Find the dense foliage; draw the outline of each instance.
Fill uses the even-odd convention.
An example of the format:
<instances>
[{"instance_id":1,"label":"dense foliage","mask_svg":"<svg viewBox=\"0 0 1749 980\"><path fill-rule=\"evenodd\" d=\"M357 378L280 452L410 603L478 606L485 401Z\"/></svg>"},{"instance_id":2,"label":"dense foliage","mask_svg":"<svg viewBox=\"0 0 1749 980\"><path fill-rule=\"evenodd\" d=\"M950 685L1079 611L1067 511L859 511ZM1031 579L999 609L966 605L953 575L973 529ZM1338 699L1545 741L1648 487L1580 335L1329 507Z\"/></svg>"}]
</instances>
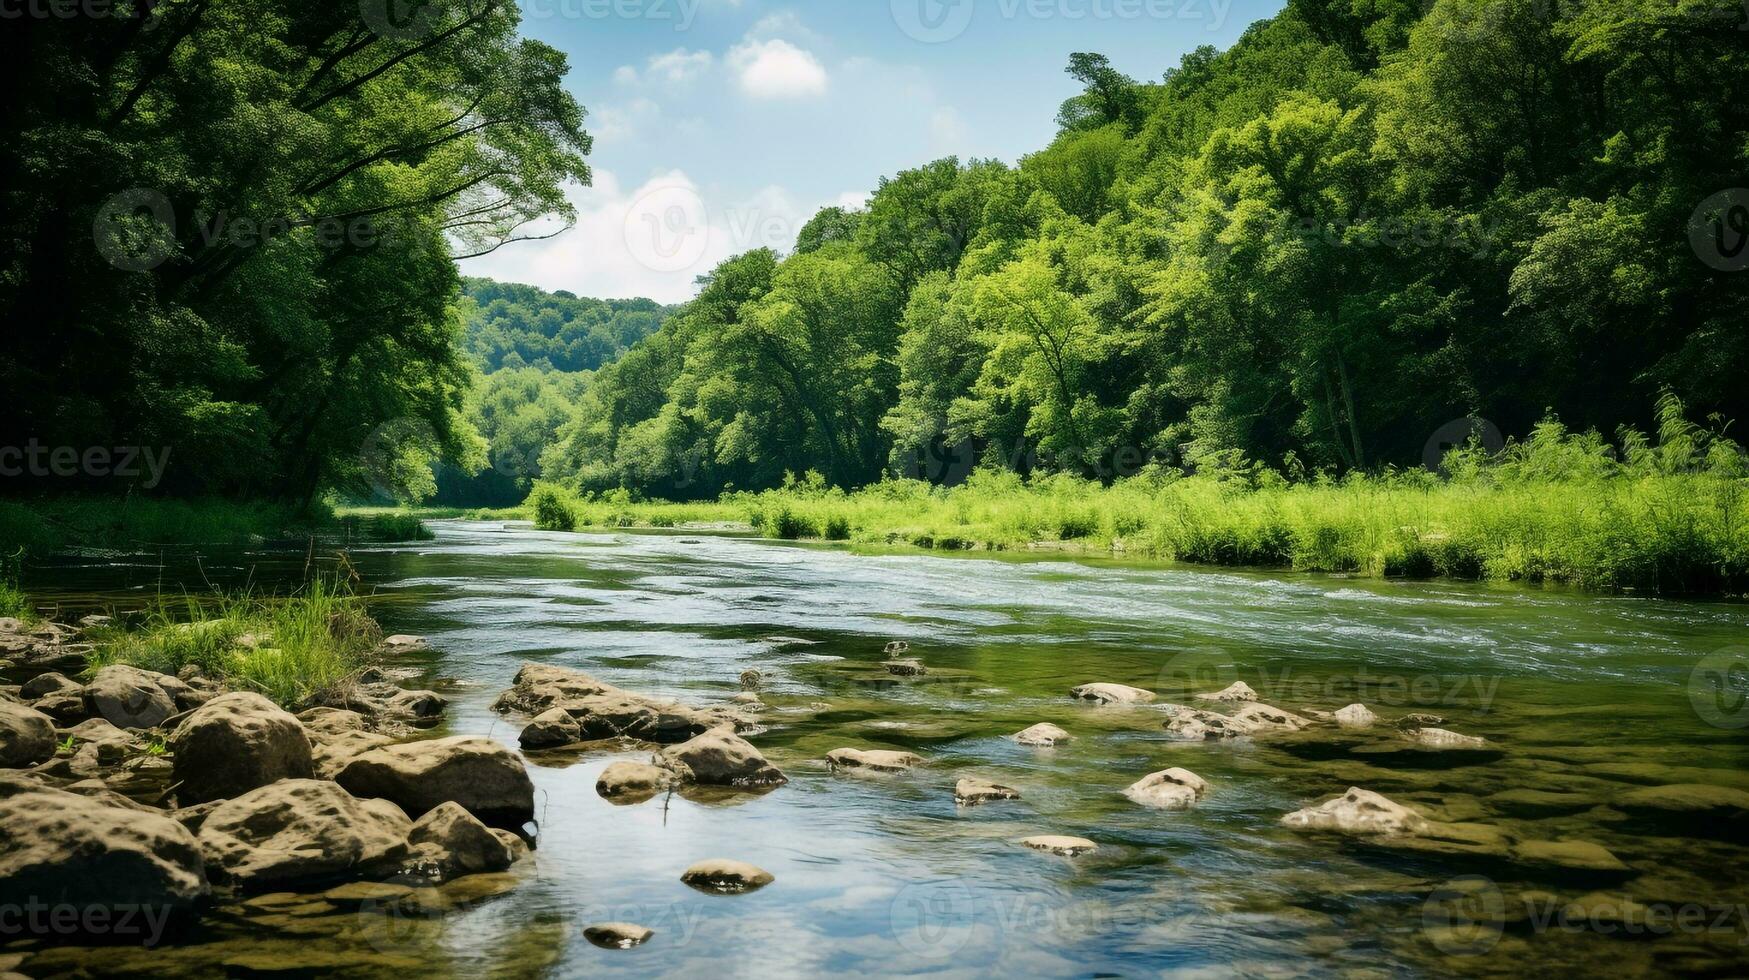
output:
<instances>
[{"instance_id":1,"label":"dense foliage","mask_svg":"<svg viewBox=\"0 0 1749 980\"><path fill-rule=\"evenodd\" d=\"M1700 414L1745 415L1749 335L1738 322L1749 295L1749 274L1736 273L1749 200L1718 197L1749 174L1749 57L1739 6L1719 0L1437 0L1429 6L1296 0L1224 52L1197 50L1155 85L1132 82L1097 55L1077 54L1068 69L1086 90L1061 108L1056 141L1015 165L944 159L884 180L863 211L825 210L802 232L789 258L758 250L724 262L704 283L700 297L592 381L542 469L572 488L687 499L781 484L786 472L818 471L830 485L857 487L894 472L947 483L964 477L975 459L1000 468L1111 479L1158 465L1235 469L1258 462L1288 477L1418 464L1446 422L1478 415L1510 433L1526 433L1552 412L1579 431L1649 424L1660 391L1672 390Z\"/></svg>"},{"instance_id":2,"label":"dense foliage","mask_svg":"<svg viewBox=\"0 0 1749 980\"><path fill-rule=\"evenodd\" d=\"M561 186L589 178L582 110L563 88L564 56L516 33L519 13L507 0L434 0L414 6L353 0L121 0L95 16L13 18L0 40L6 98L0 106L0 314L9 336L0 349L0 447L150 446L172 452L158 491L306 501L323 489L401 491L438 457L478 466L483 446L459 415L471 374L459 343L457 258L494 249L543 215L571 216ZM85 489L119 493L141 483L84 467ZM78 483L57 472L51 485L62 492Z\"/></svg>"}]
</instances>

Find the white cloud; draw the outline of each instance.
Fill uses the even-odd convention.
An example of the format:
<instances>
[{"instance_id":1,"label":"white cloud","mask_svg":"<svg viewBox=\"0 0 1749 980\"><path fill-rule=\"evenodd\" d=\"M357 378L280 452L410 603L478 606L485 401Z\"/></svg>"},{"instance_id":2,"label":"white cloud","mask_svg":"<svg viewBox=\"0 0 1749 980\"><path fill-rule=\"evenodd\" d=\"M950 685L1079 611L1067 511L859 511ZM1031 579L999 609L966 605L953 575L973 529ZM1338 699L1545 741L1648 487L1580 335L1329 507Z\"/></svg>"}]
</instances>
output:
<instances>
[{"instance_id":1,"label":"white cloud","mask_svg":"<svg viewBox=\"0 0 1749 980\"><path fill-rule=\"evenodd\" d=\"M642 82L663 82L673 85L682 85L695 80L709 71L715 63L715 58L708 50L690 51L684 47L650 57L643 72L629 65L619 67L614 73L613 79L616 84L626 86L636 85Z\"/></svg>"},{"instance_id":2,"label":"white cloud","mask_svg":"<svg viewBox=\"0 0 1749 980\"><path fill-rule=\"evenodd\" d=\"M823 95L828 87L828 77L825 69L813 54L781 39L763 41L747 41L731 49L725 61L737 74L742 91L756 99L794 99Z\"/></svg>"},{"instance_id":3,"label":"white cloud","mask_svg":"<svg viewBox=\"0 0 1749 980\"><path fill-rule=\"evenodd\" d=\"M598 147L604 145L622 143L634 138L640 131L650 129L660 122L663 112L659 104L647 98L635 98L624 104L602 106L592 112L588 129L597 142Z\"/></svg>"}]
</instances>

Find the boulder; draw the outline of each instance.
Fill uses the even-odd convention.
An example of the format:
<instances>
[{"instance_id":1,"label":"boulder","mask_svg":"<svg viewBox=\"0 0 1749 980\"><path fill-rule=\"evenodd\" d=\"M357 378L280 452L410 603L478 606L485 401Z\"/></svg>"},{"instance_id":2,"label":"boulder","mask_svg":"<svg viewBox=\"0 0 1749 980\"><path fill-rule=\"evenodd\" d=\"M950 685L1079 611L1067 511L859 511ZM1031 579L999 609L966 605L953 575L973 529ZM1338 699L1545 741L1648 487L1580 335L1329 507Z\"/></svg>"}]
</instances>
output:
<instances>
[{"instance_id":1,"label":"boulder","mask_svg":"<svg viewBox=\"0 0 1749 980\"><path fill-rule=\"evenodd\" d=\"M51 759L58 750L54 721L49 716L17 702L0 701L0 768L23 768L36 765Z\"/></svg>"},{"instance_id":2,"label":"boulder","mask_svg":"<svg viewBox=\"0 0 1749 980\"><path fill-rule=\"evenodd\" d=\"M1305 808L1286 815L1280 820L1283 825L1296 830L1331 832L1352 835L1398 835L1419 833L1427 829L1428 821L1419 814L1374 792L1352 787L1344 794L1314 807Z\"/></svg>"},{"instance_id":3,"label":"boulder","mask_svg":"<svg viewBox=\"0 0 1749 980\"><path fill-rule=\"evenodd\" d=\"M381 799L357 799L333 782L294 778L262 787L216 806L200 823L199 842L212 880L249 891L392 874L408 854L407 837L413 823L397 808Z\"/></svg>"},{"instance_id":4,"label":"boulder","mask_svg":"<svg viewBox=\"0 0 1749 980\"><path fill-rule=\"evenodd\" d=\"M174 760L173 778L180 784L177 794L179 802L186 805L231 798L282 779L308 779L314 775L311 744L300 721L261 695L251 692L235 692L218 696L193 711L174 731L168 741Z\"/></svg>"},{"instance_id":5,"label":"boulder","mask_svg":"<svg viewBox=\"0 0 1749 980\"><path fill-rule=\"evenodd\" d=\"M1174 767L1150 774L1132 784L1124 790L1124 795L1132 801L1141 805L1162 809L1175 810L1188 809L1208 793L1208 785L1202 778L1184 769Z\"/></svg>"},{"instance_id":6,"label":"boulder","mask_svg":"<svg viewBox=\"0 0 1749 980\"><path fill-rule=\"evenodd\" d=\"M1226 702L1254 702L1258 700L1258 695L1249 685L1242 681L1237 681L1220 691L1202 693L1194 695L1196 699Z\"/></svg>"},{"instance_id":7,"label":"boulder","mask_svg":"<svg viewBox=\"0 0 1749 980\"><path fill-rule=\"evenodd\" d=\"M512 688L500 695L493 705L494 711L517 711L530 715L537 715L558 704L605 693L618 693L618 689L599 681L579 671L548 665L530 663L524 665L515 676Z\"/></svg>"},{"instance_id":8,"label":"boulder","mask_svg":"<svg viewBox=\"0 0 1749 980\"><path fill-rule=\"evenodd\" d=\"M675 702L647 698L610 686L576 670L528 663L518 673L511 689L502 693L493 706L498 711L516 711L539 717L554 708L563 708L579 726L579 736L572 741L599 740L620 737L667 744L681 743L716 727L746 728L750 722L729 707L697 708Z\"/></svg>"},{"instance_id":9,"label":"boulder","mask_svg":"<svg viewBox=\"0 0 1749 980\"><path fill-rule=\"evenodd\" d=\"M177 707L178 711L187 712L199 707L219 694L218 690L203 686L197 687L177 677L159 674L153 679L161 689L170 696Z\"/></svg>"},{"instance_id":10,"label":"boulder","mask_svg":"<svg viewBox=\"0 0 1749 980\"><path fill-rule=\"evenodd\" d=\"M787 778L750 744L726 729L715 729L697 736L682 744L664 750L661 755L661 765L673 772L680 781L698 784L741 787L774 786L787 782Z\"/></svg>"},{"instance_id":11,"label":"boulder","mask_svg":"<svg viewBox=\"0 0 1749 980\"><path fill-rule=\"evenodd\" d=\"M1445 723L1445 719L1441 716L1428 713L1410 713L1398 719L1395 724L1399 729L1408 730L1429 727L1437 727Z\"/></svg>"},{"instance_id":12,"label":"boulder","mask_svg":"<svg viewBox=\"0 0 1749 980\"><path fill-rule=\"evenodd\" d=\"M401 807L409 816L421 816L444 802L455 801L488 825L516 829L533 818L533 786L522 761L498 743L482 737L462 736L379 747L357 755L343 766L334 779L357 797L386 799Z\"/></svg>"},{"instance_id":13,"label":"boulder","mask_svg":"<svg viewBox=\"0 0 1749 980\"><path fill-rule=\"evenodd\" d=\"M1148 704L1156 700L1156 695L1152 692L1142 689L1109 683L1093 683L1072 688L1069 694L1076 699L1092 701L1103 705L1114 704Z\"/></svg>"},{"instance_id":14,"label":"boulder","mask_svg":"<svg viewBox=\"0 0 1749 980\"><path fill-rule=\"evenodd\" d=\"M1018 799L1022 796L1017 789L978 778L962 778L956 782L954 794L956 804L962 806L975 806L997 801Z\"/></svg>"},{"instance_id":15,"label":"boulder","mask_svg":"<svg viewBox=\"0 0 1749 980\"><path fill-rule=\"evenodd\" d=\"M520 745L526 750L548 748L572 744L582 740L582 726L562 707L554 707L537 716L522 731L519 738Z\"/></svg>"},{"instance_id":16,"label":"boulder","mask_svg":"<svg viewBox=\"0 0 1749 980\"><path fill-rule=\"evenodd\" d=\"M592 944L603 949L629 949L648 941L654 933L648 928L630 923L612 922L590 925L583 930L584 937Z\"/></svg>"},{"instance_id":17,"label":"boulder","mask_svg":"<svg viewBox=\"0 0 1749 980\"><path fill-rule=\"evenodd\" d=\"M1247 703L1234 711L1231 717L1233 722L1244 727L1253 733L1292 732L1301 730L1311 725L1311 721L1301 716L1262 703Z\"/></svg>"},{"instance_id":18,"label":"boulder","mask_svg":"<svg viewBox=\"0 0 1749 980\"><path fill-rule=\"evenodd\" d=\"M1074 857L1094 851L1098 846L1095 842L1081 837L1055 835L1041 835L1024 838L1020 841L1021 845L1033 850L1069 857Z\"/></svg>"},{"instance_id":19,"label":"boulder","mask_svg":"<svg viewBox=\"0 0 1749 980\"><path fill-rule=\"evenodd\" d=\"M1369 728L1378 721L1377 716L1362 704L1356 703L1344 707L1334 712L1333 717L1339 726L1346 728Z\"/></svg>"},{"instance_id":20,"label":"boulder","mask_svg":"<svg viewBox=\"0 0 1749 980\"><path fill-rule=\"evenodd\" d=\"M456 803L444 803L422 816L413 825L406 838L412 852L404 867L405 871L438 881L466 875L507 870L513 861L512 850L495 833Z\"/></svg>"},{"instance_id":21,"label":"boulder","mask_svg":"<svg viewBox=\"0 0 1749 980\"><path fill-rule=\"evenodd\" d=\"M683 882L698 890L724 894L738 894L752 891L769 884L775 879L771 873L748 863L727 859L711 859L698 862L687 868L680 877Z\"/></svg>"},{"instance_id":22,"label":"boulder","mask_svg":"<svg viewBox=\"0 0 1749 980\"><path fill-rule=\"evenodd\" d=\"M1177 737L1189 740L1214 740L1239 737L1251 734L1251 728L1231 717L1214 712L1187 708L1176 713L1164 725L1165 731Z\"/></svg>"},{"instance_id":23,"label":"boulder","mask_svg":"<svg viewBox=\"0 0 1749 980\"><path fill-rule=\"evenodd\" d=\"M81 689L72 691L61 691L48 694L35 700L33 707L38 711L53 718L62 725L77 724L91 717L91 709Z\"/></svg>"},{"instance_id":24,"label":"boulder","mask_svg":"<svg viewBox=\"0 0 1749 980\"><path fill-rule=\"evenodd\" d=\"M907 752L884 750L859 750L851 748L839 748L828 753L825 758L834 769L856 769L890 773L903 772L923 763L922 757Z\"/></svg>"},{"instance_id":25,"label":"boulder","mask_svg":"<svg viewBox=\"0 0 1749 980\"><path fill-rule=\"evenodd\" d=\"M167 917L185 917L209 893L202 854L194 836L178 823L160 814L108 806L102 801L71 793L44 789L0 797L0 908L36 902L79 908L81 921L88 910L107 909L112 936L143 944L160 938L139 912L149 910L161 929ZM122 934L123 912L141 931L137 934Z\"/></svg>"},{"instance_id":26,"label":"boulder","mask_svg":"<svg viewBox=\"0 0 1749 980\"><path fill-rule=\"evenodd\" d=\"M20 687L19 696L26 701L33 701L50 694L59 693L70 693L77 694L83 691L83 686L57 672L51 671L39 675L27 681Z\"/></svg>"},{"instance_id":27,"label":"boulder","mask_svg":"<svg viewBox=\"0 0 1749 980\"><path fill-rule=\"evenodd\" d=\"M429 649L426 639L420 636L401 634L385 637L382 643L382 648L385 653L397 654L421 651Z\"/></svg>"},{"instance_id":28,"label":"boulder","mask_svg":"<svg viewBox=\"0 0 1749 980\"><path fill-rule=\"evenodd\" d=\"M1031 726L1011 736L1019 744L1031 747L1053 747L1060 743L1072 740L1072 736L1066 731L1058 726L1048 723L1040 723Z\"/></svg>"},{"instance_id":29,"label":"boulder","mask_svg":"<svg viewBox=\"0 0 1749 980\"><path fill-rule=\"evenodd\" d=\"M137 738L101 718L91 718L62 731L61 735L73 738L76 744L85 743L110 744L118 745L125 750L136 748L141 744Z\"/></svg>"},{"instance_id":30,"label":"boulder","mask_svg":"<svg viewBox=\"0 0 1749 980\"><path fill-rule=\"evenodd\" d=\"M630 802L641 802L675 785L678 779L673 772L647 763L627 761L618 761L607 766L598 779L596 785L596 792L604 798L615 800L623 798Z\"/></svg>"},{"instance_id":31,"label":"boulder","mask_svg":"<svg viewBox=\"0 0 1749 980\"><path fill-rule=\"evenodd\" d=\"M369 720L361 713L345 709L329 707L313 707L295 715L311 737L321 734L331 734L336 735L348 732L367 732L371 730Z\"/></svg>"},{"instance_id":32,"label":"boulder","mask_svg":"<svg viewBox=\"0 0 1749 980\"><path fill-rule=\"evenodd\" d=\"M101 668L85 688L83 694L90 714L104 718L121 729L147 729L159 725L178 711L175 701L157 682L158 675L125 664L113 664Z\"/></svg>"},{"instance_id":33,"label":"boulder","mask_svg":"<svg viewBox=\"0 0 1749 980\"><path fill-rule=\"evenodd\" d=\"M383 734L367 731L356 730L336 733L308 732L310 737L314 772L319 778L332 779L353 760L371 750L395 744L395 739Z\"/></svg>"}]
</instances>

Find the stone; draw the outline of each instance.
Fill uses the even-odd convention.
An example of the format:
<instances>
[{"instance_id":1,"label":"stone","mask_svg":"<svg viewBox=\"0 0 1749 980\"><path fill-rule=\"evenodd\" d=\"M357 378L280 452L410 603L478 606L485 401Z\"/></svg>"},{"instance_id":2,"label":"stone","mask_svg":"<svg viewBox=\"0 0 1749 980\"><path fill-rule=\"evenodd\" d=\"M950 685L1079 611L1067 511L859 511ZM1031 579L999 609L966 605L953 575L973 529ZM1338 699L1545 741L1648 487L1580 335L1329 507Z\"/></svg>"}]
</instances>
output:
<instances>
[{"instance_id":1,"label":"stone","mask_svg":"<svg viewBox=\"0 0 1749 980\"><path fill-rule=\"evenodd\" d=\"M914 659L902 659L883 662L882 666L890 674L897 676L923 676L928 674L927 668L921 661Z\"/></svg>"},{"instance_id":2,"label":"stone","mask_svg":"<svg viewBox=\"0 0 1749 980\"><path fill-rule=\"evenodd\" d=\"M332 734L309 731L314 771L319 778L333 779L353 760L371 750L395 744L395 739L380 733L364 731L348 731Z\"/></svg>"},{"instance_id":3,"label":"stone","mask_svg":"<svg viewBox=\"0 0 1749 980\"><path fill-rule=\"evenodd\" d=\"M1464 735L1442 729L1428 727L1404 730L1404 735L1419 745L1429 748L1464 750L1483 749L1488 747L1487 741L1480 737Z\"/></svg>"},{"instance_id":4,"label":"stone","mask_svg":"<svg viewBox=\"0 0 1749 980\"><path fill-rule=\"evenodd\" d=\"M514 829L534 818L533 786L522 761L498 743L474 735L447 738L379 747L360 754L345 764L335 776L336 782L359 798L382 798L397 804L408 816L421 816L447 801L457 802L487 825Z\"/></svg>"},{"instance_id":5,"label":"stone","mask_svg":"<svg viewBox=\"0 0 1749 980\"><path fill-rule=\"evenodd\" d=\"M680 877L683 882L698 890L722 894L738 894L754 891L775 881L771 873L748 863L727 859L711 859L698 862L687 868Z\"/></svg>"},{"instance_id":6,"label":"stone","mask_svg":"<svg viewBox=\"0 0 1749 980\"><path fill-rule=\"evenodd\" d=\"M1207 794L1209 787L1204 779L1184 769L1175 767L1159 771L1145 776L1125 789L1123 794L1134 803L1160 809L1175 810L1188 809Z\"/></svg>"},{"instance_id":7,"label":"stone","mask_svg":"<svg viewBox=\"0 0 1749 980\"><path fill-rule=\"evenodd\" d=\"M0 768L23 768L38 765L54 757L58 747L54 723L50 717L30 707L14 702L0 702Z\"/></svg>"},{"instance_id":8,"label":"stone","mask_svg":"<svg viewBox=\"0 0 1749 980\"><path fill-rule=\"evenodd\" d=\"M464 875L502 871L510 867L513 859L511 851L495 833L456 803L445 802L416 820L406 838L412 852L404 870L438 881Z\"/></svg>"},{"instance_id":9,"label":"stone","mask_svg":"<svg viewBox=\"0 0 1749 980\"><path fill-rule=\"evenodd\" d=\"M1442 716L1428 713L1410 713L1398 719L1395 723L1396 727L1406 730L1441 726L1446 722Z\"/></svg>"},{"instance_id":10,"label":"stone","mask_svg":"<svg viewBox=\"0 0 1749 980\"><path fill-rule=\"evenodd\" d=\"M1093 701L1103 705L1116 704L1149 704L1156 700L1156 695L1149 691L1117 684L1105 683L1093 683L1072 688L1070 693L1075 699Z\"/></svg>"},{"instance_id":11,"label":"stone","mask_svg":"<svg viewBox=\"0 0 1749 980\"><path fill-rule=\"evenodd\" d=\"M1081 837L1054 835L1041 835L1024 838L1019 843L1030 849L1067 857L1076 857L1096 850L1098 846L1095 842Z\"/></svg>"},{"instance_id":12,"label":"stone","mask_svg":"<svg viewBox=\"0 0 1749 980\"><path fill-rule=\"evenodd\" d=\"M85 688L83 694L89 711L123 729L148 729L158 725L178 712L174 699L157 683L156 674L123 664L114 664L101 668Z\"/></svg>"},{"instance_id":13,"label":"stone","mask_svg":"<svg viewBox=\"0 0 1749 980\"><path fill-rule=\"evenodd\" d=\"M979 778L962 778L957 781L954 792L955 804L962 806L976 806L995 801L1020 799L1022 794L1016 789Z\"/></svg>"},{"instance_id":14,"label":"stone","mask_svg":"<svg viewBox=\"0 0 1749 980\"><path fill-rule=\"evenodd\" d=\"M787 782L787 778L752 745L727 729L715 729L703 733L682 744L663 750L660 764L671 771L682 782L706 785L742 787L776 786Z\"/></svg>"},{"instance_id":15,"label":"stone","mask_svg":"<svg viewBox=\"0 0 1749 980\"><path fill-rule=\"evenodd\" d=\"M1051 723L1037 723L1011 736L1017 743L1025 746L1045 748L1053 747L1060 743L1072 740L1072 736L1067 731Z\"/></svg>"},{"instance_id":16,"label":"stone","mask_svg":"<svg viewBox=\"0 0 1749 980\"><path fill-rule=\"evenodd\" d=\"M91 709L82 689L75 691L66 691L51 693L35 700L33 707L38 711L53 718L62 725L77 724L91 717Z\"/></svg>"},{"instance_id":17,"label":"stone","mask_svg":"<svg viewBox=\"0 0 1749 980\"><path fill-rule=\"evenodd\" d=\"M584 936L592 944L603 949L629 949L642 944L650 939L653 934L652 930L635 924L619 922L593 924L584 928Z\"/></svg>"},{"instance_id":18,"label":"stone","mask_svg":"<svg viewBox=\"0 0 1749 980\"><path fill-rule=\"evenodd\" d=\"M505 847L512 865L531 854L531 849L529 843L516 833L499 828L492 828L491 832Z\"/></svg>"},{"instance_id":19,"label":"stone","mask_svg":"<svg viewBox=\"0 0 1749 980\"><path fill-rule=\"evenodd\" d=\"M1340 727L1357 729L1370 727L1376 723L1378 719L1376 715L1362 704L1356 703L1344 707L1333 713L1333 718Z\"/></svg>"},{"instance_id":20,"label":"stone","mask_svg":"<svg viewBox=\"0 0 1749 980\"><path fill-rule=\"evenodd\" d=\"M599 681L579 671L548 665L529 663L520 668L515 676L512 687L500 695L493 705L495 711L518 711L533 716L561 703L608 693L620 693L617 688Z\"/></svg>"},{"instance_id":21,"label":"stone","mask_svg":"<svg viewBox=\"0 0 1749 980\"><path fill-rule=\"evenodd\" d=\"M606 799L630 798L634 802L641 802L677 784L677 778L673 772L647 763L628 761L618 761L609 765L598 778L595 788L598 794Z\"/></svg>"},{"instance_id":22,"label":"stone","mask_svg":"<svg viewBox=\"0 0 1749 980\"><path fill-rule=\"evenodd\" d=\"M1215 740L1240 737L1251 734L1252 729L1234 718L1214 712L1194 709L1187 709L1174 714L1164 725L1165 731L1177 737L1189 740Z\"/></svg>"},{"instance_id":23,"label":"stone","mask_svg":"<svg viewBox=\"0 0 1749 980\"><path fill-rule=\"evenodd\" d=\"M180 712L187 712L199 707L219 694L217 690L194 686L174 676L159 674L154 679L158 686L168 694Z\"/></svg>"},{"instance_id":24,"label":"stone","mask_svg":"<svg viewBox=\"0 0 1749 980\"><path fill-rule=\"evenodd\" d=\"M113 914L106 920L119 926L123 910L132 910L128 920L138 922L141 908L150 908L155 916L188 917L209 892L202 852L193 835L177 822L162 814L112 807L97 799L47 788L6 796L0 793L0 906L22 906L32 901L71 906L82 911L107 908ZM124 937L139 944L155 937L142 934Z\"/></svg>"},{"instance_id":25,"label":"stone","mask_svg":"<svg viewBox=\"0 0 1749 980\"><path fill-rule=\"evenodd\" d=\"M550 748L572 744L582 740L582 727L564 707L554 707L537 716L524 728L519 737L519 742L524 750Z\"/></svg>"},{"instance_id":26,"label":"stone","mask_svg":"<svg viewBox=\"0 0 1749 980\"><path fill-rule=\"evenodd\" d=\"M1632 869L1604 847L1587 841L1547 841L1531 840L1518 843L1511 848L1512 859L1518 863L1568 872L1617 873L1631 873Z\"/></svg>"},{"instance_id":27,"label":"stone","mask_svg":"<svg viewBox=\"0 0 1749 980\"><path fill-rule=\"evenodd\" d=\"M59 693L70 693L77 694L83 691L83 686L54 671L38 675L20 686L19 696L26 701L33 701L50 694Z\"/></svg>"},{"instance_id":28,"label":"stone","mask_svg":"<svg viewBox=\"0 0 1749 980\"><path fill-rule=\"evenodd\" d=\"M1249 685L1242 681L1237 681L1220 691L1203 693L1193 695L1196 699L1226 702L1254 702L1258 700L1258 695Z\"/></svg>"},{"instance_id":29,"label":"stone","mask_svg":"<svg viewBox=\"0 0 1749 980\"><path fill-rule=\"evenodd\" d=\"M895 640L887 643L883 648L883 653L890 658L896 658L908 653L910 646L907 641Z\"/></svg>"},{"instance_id":30,"label":"stone","mask_svg":"<svg viewBox=\"0 0 1749 980\"><path fill-rule=\"evenodd\" d=\"M1250 733L1287 732L1300 731L1313 723L1304 717L1262 703L1246 703L1231 714L1233 722L1247 729Z\"/></svg>"},{"instance_id":31,"label":"stone","mask_svg":"<svg viewBox=\"0 0 1749 980\"><path fill-rule=\"evenodd\" d=\"M1518 818L1537 819L1574 814L1588 810L1597 805L1599 800L1587 794L1522 788L1501 791L1485 798L1484 803L1495 812Z\"/></svg>"},{"instance_id":32,"label":"stone","mask_svg":"<svg viewBox=\"0 0 1749 980\"><path fill-rule=\"evenodd\" d=\"M215 807L200 824L199 841L212 880L250 890L392 874L408 853L407 837L413 823L396 807L380 799L356 799L334 782L294 778L264 786Z\"/></svg>"},{"instance_id":33,"label":"stone","mask_svg":"<svg viewBox=\"0 0 1749 980\"><path fill-rule=\"evenodd\" d=\"M1688 836L1742 842L1749 839L1749 792L1733 788L1703 784L1672 784L1644 787L1617 794L1610 802L1614 808L1669 832Z\"/></svg>"},{"instance_id":34,"label":"stone","mask_svg":"<svg viewBox=\"0 0 1749 980\"><path fill-rule=\"evenodd\" d=\"M348 732L368 732L371 728L369 721L363 714L350 710L323 706L311 708L297 714L296 717L312 737L319 734L340 734Z\"/></svg>"},{"instance_id":35,"label":"stone","mask_svg":"<svg viewBox=\"0 0 1749 980\"><path fill-rule=\"evenodd\" d=\"M924 759L912 753L887 750L859 750L851 748L839 748L827 753L826 760L835 769L858 769L890 773L903 772L923 763Z\"/></svg>"},{"instance_id":36,"label":"stone","mask_svg":"<svg viewBox=\"0 0 1749 980\"><path fill-rule=\"evenodd\" d=\"M401 634L385 637L382 643L383 650L388 653L405 653L425 650L429 649L426 639L420 636Z\"/></svg>"},{"instance_id":37,"label":"stone","mask_svg":"<svg viewBox=\"0 0 1749 980\"><path fill-rule=\"evenodd\" d=\"M749 668L742 671L739 676L739 683L744 691L756 691L760 688L762 681L762 675L757 669Z\"/></svg>"},{"instance_id":38,"label":"stone","mask_svg":"<svg viewBox=\"0 0 1749 980\"><path fill-rule=\"evenodd\" d=\"M1290 813L1281 818L1282 825L1296 830L1331 832L1352 835L1375 835L1416 834L1426 829L1428 821L1418 813L1374 792L1352 787L1345 794L1318 805Z\"/></svg>"},{"instance_id":39,"label":"stone","mask_svg":"<svg viewBox=\"0 0 1749 980\"><path fill-rule=\"evenodd\" d=\"M184 805L232 798L282 779L308 779L314 775L311 744L302 723L259 693L235 692L218 696L193 711L174 731L168 741L174 760L173 778L178 782L177 799Z\"/></svg>"}]
</instances>

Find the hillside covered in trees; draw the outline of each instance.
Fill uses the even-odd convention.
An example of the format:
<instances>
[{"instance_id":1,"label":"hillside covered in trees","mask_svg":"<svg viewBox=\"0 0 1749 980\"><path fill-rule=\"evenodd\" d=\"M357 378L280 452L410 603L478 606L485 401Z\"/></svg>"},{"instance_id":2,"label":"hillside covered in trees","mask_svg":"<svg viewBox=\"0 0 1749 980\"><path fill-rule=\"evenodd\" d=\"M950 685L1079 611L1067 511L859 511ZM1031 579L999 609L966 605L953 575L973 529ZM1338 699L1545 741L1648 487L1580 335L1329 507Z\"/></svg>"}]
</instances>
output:
<instances>
[{"instance_id":1,"label":"hillside covered in trees","mask_svg":"<svg viewBox=\"0 0 1749 980\"><path fill-rule=\"evenodd\" d=\"M864 211L821 211L786 258L762 249L723 262L690 305L588 382L544 469L584 492L622 487L657 497L694 498L781 484L786 472L817 471L837 486L863 485L892 472L948 480L974 457L990 465L1112 478L1148 465L1261 464L1289 476L1421 463L1428 440L1451 420L1477 416L1521 434L1552 413L1576 429L1645 425L1664 389L1701 414L1745 415L1749 335L1740 324L1749 278L1735 273L1749 211L1749 129L1749 62L1740 7L1721 2L1650 0L1439 0L1430 6L1295 0L1228 50L1198 49L1154 84L1131 80L1095 54L1075 54L1069 69L1086 89L1061 107L1057 139L1019 162L937 160L883 181Z\"/></svg>"}]
</instances>

